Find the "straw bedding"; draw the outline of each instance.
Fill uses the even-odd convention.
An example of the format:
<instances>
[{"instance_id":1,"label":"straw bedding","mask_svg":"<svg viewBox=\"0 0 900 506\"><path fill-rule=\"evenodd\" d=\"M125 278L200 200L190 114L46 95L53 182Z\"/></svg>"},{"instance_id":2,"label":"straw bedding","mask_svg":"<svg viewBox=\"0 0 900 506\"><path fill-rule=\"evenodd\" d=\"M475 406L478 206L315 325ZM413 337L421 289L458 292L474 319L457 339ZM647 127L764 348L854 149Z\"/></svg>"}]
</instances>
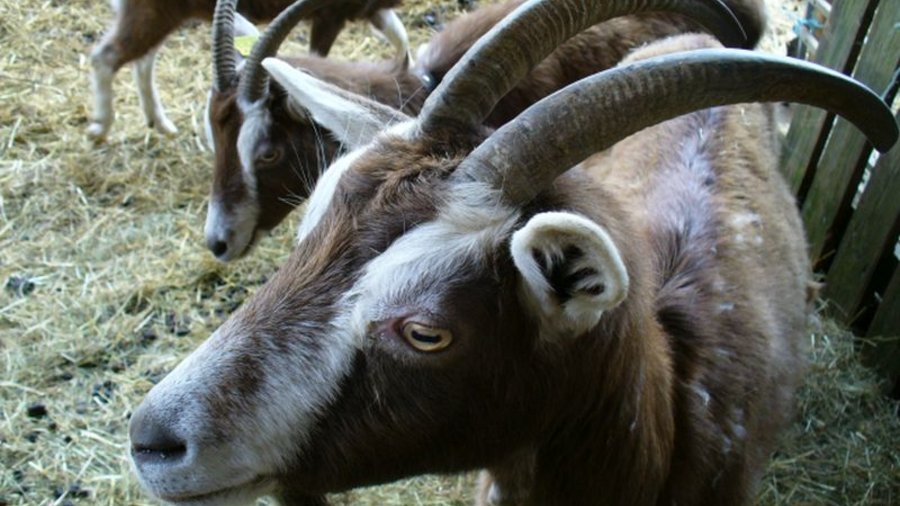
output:
<instances>
[{"instance_id":1,"label":"straw bedding","mask_svg":"<svg viewBox=\"0 0 900 506\"><path fill-rule=\"evenodd\" d=\"M202 232L211 161L201 142L201 118L209 77L208 25L196 24L181 29L163 46L156 77L170 116L181 131L171 139L146 129L128 70L115 80L117 119L108 142L94 147L84 136L89 110L88 53L112 16L104 2L81 0L0 0L0 286L0 505L154 504L138 487L126 461L127 419L148 389L212 331L277 268L289 252L297 215L263 241L249 258L233 265L217 264L203 246ZM827 322L810 330L813 363L810 379L798 398L798 416L770 467L761 491L760 504L900 504L900 425L895 404L879 396L874 376L857 363L850 335ZM472 475L420 478L333 497L335 504L466 504L471 500ZM467 3L447 0L424 2L408 0L402 14L415 46L424 41L433 27L455 16ZM366 28L356 24L339 38L336 56L354 59L390 54L390 46L370 36ZM772 1L776 34L765 47L780 49L795 6ZM300 29L286 51L301 52L305 46L305 32Z\"/></svg>"}]
</instances>

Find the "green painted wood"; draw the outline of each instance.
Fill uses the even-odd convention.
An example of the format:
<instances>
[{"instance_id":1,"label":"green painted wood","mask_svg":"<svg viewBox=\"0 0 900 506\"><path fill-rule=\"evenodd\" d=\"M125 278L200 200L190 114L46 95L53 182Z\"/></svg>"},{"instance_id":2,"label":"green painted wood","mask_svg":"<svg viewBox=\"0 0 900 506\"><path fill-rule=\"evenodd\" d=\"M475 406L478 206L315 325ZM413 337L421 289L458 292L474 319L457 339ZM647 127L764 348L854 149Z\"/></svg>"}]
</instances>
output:
<instances>
[{"instance_id":1,"label":"green painted wood","mask_svg":"<svg viewBox=\"0 0 900 506\"><path fill-rule=\"evenodd\" d=\"M784 146L782 156L782 169L795 195L802 199L803 195L799 194L807 173L817 159L816 152L830 131L832 115L816 108L795 105L793 119ZM877 4L879 0L843 0L835 3L823 37L813 59L817 63L846 72L852 69L851 57L854 53L854 47L868 28L865 22L871 4Z\"/></svg>"},{"instance_id":2,"label":"green painted wood","mask_svg":"<svg viewBox=\"0 0 900 506\"><path fill-rule=\"evenodd\" d=\"M880 259L886 254L893 254L893 248L897 240L897 228L900 221L900 144L886 154L881 156L873 170L865 191L862 196L843 237L827 277L827 282L823 295L829 300L835 316L850 325L861 310L861 305L865 297L875 269ZM900 122L900 113L896 117Z\"/></svg>"},{"instance_id":3,"label":"green painted wood","mask_svg":"<svg viewBox=\"0 0 900 506\"><path fill-rule=\"evenodd\" d=\"M886 386L887 391L900 387L900 267L893 274L867 334L873 340L867 341L862 351L865 362L880 372L887 379Z\"/></svg>"},{"instance_id":4,"label":"green painted wood","mask_svg":"<svg viewBox=\"0 0 900 506\"><path fill-rule=\"evenodd\" d=\"M817 166L814 177L802 209L802 213L807 231L811 258L818 259L833 254L832 246L828 246L830 234L843 232L834 226L840 213L849 213L850 203L854 195L871 148L864 136L846 120L837 119ZM896 25L900 17L900 1L880 2L853 73L855 78L876 90L884 90L891 84L894 72L900 59L900 30Z\"/></svg>"}]
</instances>

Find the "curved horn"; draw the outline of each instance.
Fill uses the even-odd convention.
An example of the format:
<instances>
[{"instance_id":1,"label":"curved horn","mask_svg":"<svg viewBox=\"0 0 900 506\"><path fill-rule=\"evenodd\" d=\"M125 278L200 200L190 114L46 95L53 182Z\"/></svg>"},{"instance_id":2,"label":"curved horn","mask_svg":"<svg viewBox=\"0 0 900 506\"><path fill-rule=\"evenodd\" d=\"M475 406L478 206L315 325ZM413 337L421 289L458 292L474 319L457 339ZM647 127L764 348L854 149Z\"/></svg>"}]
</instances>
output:
<instances>
[{"instance_id":1,"label":"curved horn","mask_svg":"<svg viewBox=\"0 0 900 506\"><path fill-rule=\"evenodd\" d=\"M213 81L215 89L220 92L226 90L231 84L236 72L236 60L234 52L234 19L237 0L221 0L216 3L213 17L212 36L213 68Z\"/></svg>"},{"instance_id":2,"label":"curved horn","mask_svg":"<svg viewBox=\"0 0 900 506\"><path fill-rule=\"evenodd\" d=\"M489 137L462 162L453 175L454 180L485 182L501 190L505 201L515 205L529 202L561 174L590 155L608 148L620 140L644 128L696 110L735 103L769 101L793 101L820 107L843 116L863 131L881 152L888 150L898 139L898 127L889 108L878 95L859 82L827 68L798 60L739 50L701 49L644 60L596 74L571 85L537 103Z\"/></svg>"},{"instance_id":3,"label":"curved horn","mask_svg":"<svg viewBox=\"0 0 900 506\"><path fill-rule=\"evenodd\" d=\"M274 19L254 45L246 61L239 87L239 95L250 102L257 101L267 93L268 85L268 76L262 66L262 62L265 58L275 56L279 47L287 37L292 29L303 19L309 17L311 13L321 8L329 2L329 0L297 0Z\"/></svg>"},{"instance_id":4,"label":"curved horn","mask_svg":"<svg viewBox=\"0 0 900 506\"><path fill-rule=\"evenodd\" d=\"M531 0L519 7L477 42L450 71L435 91L426 101L420 114L420 130L425 133L437 130L449 124L467 128L480 124L501 98L505 95L538 63L569 38L593 25L615 17L646 11L665 11L678 13L695 20L707 28L727 46L743 46L746 39L738 21L728 7L719 0Z\"/></svg>"}]
</instances>

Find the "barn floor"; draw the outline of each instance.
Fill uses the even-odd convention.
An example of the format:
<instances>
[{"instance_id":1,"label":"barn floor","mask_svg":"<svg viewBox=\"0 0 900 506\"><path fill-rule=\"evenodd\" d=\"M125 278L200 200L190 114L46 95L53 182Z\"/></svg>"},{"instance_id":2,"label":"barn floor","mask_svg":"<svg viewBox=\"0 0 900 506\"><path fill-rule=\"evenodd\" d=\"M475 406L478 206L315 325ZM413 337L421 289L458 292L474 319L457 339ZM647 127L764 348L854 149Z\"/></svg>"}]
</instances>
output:
<instances>
[{"instance_id":1,"label":"barn floor","mask_svg":"<svg viewBox=\"0 0 900 506\"><path fill-rule=\"evenodd\" d=\"M126 460L127 419L149 388L205 338L280 265L289 252L299 212L261 243L249 258L232 265L218 264L204 248L202 234L211 161L202 144L201 117L209 81L208 26L185 27L168 40L161 54L156 77L170 116L181 131L171 139L146 129L128 70L115 80L117 119L108 142L95 147L84 135L89 113L88 54L112 15L105 2L82 0L0 0L0 253L0 505L134 505L155 504L138 487ZM850 335L827 322L816 322L809 331L813 364L808 383L798 398L798 415L761 486L760 505L900 504L900 422L896 405L879 396L874 377L856 362ZM425 477L333 497L335 504L469 504L472 475L446 477ZM427 39L432 25L454 17L460 9L456 0L408 0L402 14L415 46ZM355 26L339 39L336 55L352 59L388 54L389 46L371 37L363 26ZM774 32L763 48L779 52L799 9L795 2L771 1ZM304 48L302 33L291 46L296 53Z\"/></svg>"}]
</instances>

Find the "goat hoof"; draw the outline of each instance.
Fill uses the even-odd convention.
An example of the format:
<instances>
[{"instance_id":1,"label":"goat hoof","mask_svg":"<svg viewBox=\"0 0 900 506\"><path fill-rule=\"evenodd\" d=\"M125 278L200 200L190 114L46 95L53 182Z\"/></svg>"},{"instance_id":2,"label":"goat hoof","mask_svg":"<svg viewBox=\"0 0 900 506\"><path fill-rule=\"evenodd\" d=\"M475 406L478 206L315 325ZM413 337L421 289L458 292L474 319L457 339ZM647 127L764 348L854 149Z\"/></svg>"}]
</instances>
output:
<instances>
[{"instance_id":1,"label":"goat hoof","mask_svg":"<svg viewBox=\"0 0 900 506\"><path fill-rule=\"evenodd\" d=\"M179 131L172 121L165 117L162 117L155 121L149 122L148 126L154 129L160 133L166 136L174 136Z\"/></svg>"},{"instance_id":2,"label":"goat hoof","mask_svg":"<svg viewBox=\"0 0 900 506\"><path fill-rule=\"evenodd\" d=\"M106 139L109 129L109 125L105 125L100 122L92 121L89 125L86 132L89 139L96 143L102 142Z\"/></svg>"}]
</instances>

